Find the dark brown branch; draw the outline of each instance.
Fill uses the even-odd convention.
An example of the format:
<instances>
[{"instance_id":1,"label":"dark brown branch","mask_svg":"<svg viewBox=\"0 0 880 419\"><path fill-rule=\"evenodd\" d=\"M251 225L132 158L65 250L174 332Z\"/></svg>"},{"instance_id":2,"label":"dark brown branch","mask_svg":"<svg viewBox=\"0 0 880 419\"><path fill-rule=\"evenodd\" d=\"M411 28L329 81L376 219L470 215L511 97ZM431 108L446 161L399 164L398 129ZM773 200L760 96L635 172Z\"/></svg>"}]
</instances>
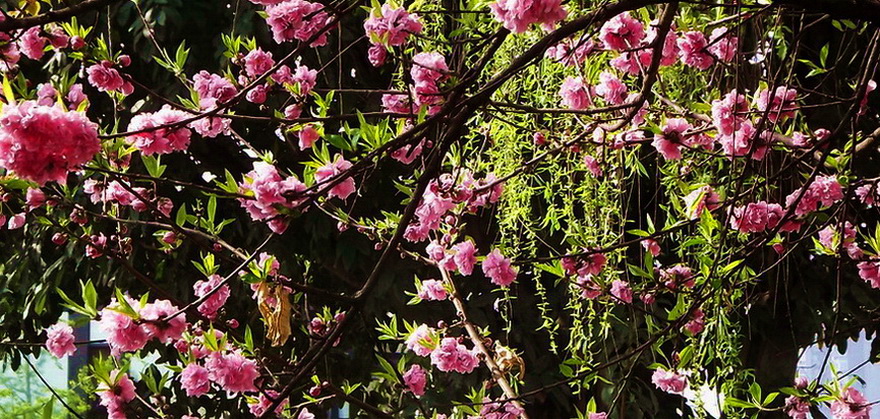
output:
<instances>
[{"instance_id":1,"label":"dark brown branch","mask_svg":"<svg viewBox=\"0 0 880 419\"><path fill-rule=\"evenodd\" d=\"M0 22L0 31L9 31L17 29L25 29L54 22L61 21L77 15L89 12L111 4L120 0L86 0L66 8L50 11L36 16L19 18L7 18L7 20Z\"/></svg>"}]
</instances>

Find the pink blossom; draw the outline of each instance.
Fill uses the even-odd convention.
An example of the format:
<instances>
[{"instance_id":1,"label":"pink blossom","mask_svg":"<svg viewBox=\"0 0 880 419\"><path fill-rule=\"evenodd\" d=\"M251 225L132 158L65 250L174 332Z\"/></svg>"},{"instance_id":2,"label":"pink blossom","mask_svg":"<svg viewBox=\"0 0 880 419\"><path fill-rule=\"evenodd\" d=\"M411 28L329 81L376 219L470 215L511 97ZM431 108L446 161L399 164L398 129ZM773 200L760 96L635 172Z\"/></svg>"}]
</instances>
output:
<instances>
[{"instance_id":1,"label":"pink blossom","mask_svg":"<svg viewBox=\"0 0 880 419\"><path fill-rule=\"evenodd\" d=\"M611 294L619 300L628 304L632 302L633 293L629 285L626 281L619 280L615 280L612 282L611 291L610 289Z\"/></svg>"},{"instance_id":2,"label":"pink blossom","mask_svg":"<svg viewBox=\"0 0 880 419\"><path fill-rule=\"evenodd\" d=\"M819 243L828 250L836 252L841 248L846 250L849 256L854 259L858 259L863 255L856 242L856 237L857 233L853 225L847 220L844 225L844 232L842 236L838 231L837 225L830 225L819 231Z\"/></svg>"},{"instance_id":3,"label":"pink blossom","mask_svg":"<svg viewBox=\"0 0 880 419\"><path fill-rule=\"evenodd\" d=\"M431 361L440 371L447 372L453 371L465 374L472 372L479 363L474 351L470 351L463 345L459 343L457 338L447 337L442 339L438 347L431 352Z\"/></svg>"},{"instance_id":4,"label":"pink blossom","mask_svg":"<svg viewBox=\"0 0 880 419\"><path fill-rule=\"evenodd\" d=\"M443 282L441 281L431 279L431 280L422 281L421 287L418 291L418 296L423 300L433 300L438 301L447 299L448 294Z\"/></svg>"},{"instance_id":5,"label":"pink blossom","mask_svg":"<svg viewBox=\"0 0 880 419\"><path fill-rule=\"evenodd\" d=\"M734 208L732 217L730 219L731 227L743 233L752 233L759 232L776 227L784 214L784 211L779 204L770 204L764 201L760 201L755 203L750 203L743 207Z\"/></svg>"},{"instance_id":6,"label":"pink blossom","mask_svg":"<svg viewBox=\"0 0 880 419\"><path fill-rule=\"evenodd\" d=\"M266 52L259 48L256 48L248 53L244 58L244 66L247 77L256 78L269 71L275 64L273 57L271 52Z\"/></svg>"},{"instance_id":7,"label":"pink blossom","mask_svg":"<svg viewBox=\"0 0 880 419\"><path fill-rule=\"evenodd\" d=\"M416 54L413 58L413 64L410 73L417 90L421 87L431 86L434 87L448 77L446 74L449 70L444 57L440 53L434 52L423 52Z\"/></svg>"},{"instance_id":8,"label":"pink blossom","mask_svg":"<svg viewBox=\"0 0 880 419\"><path fill-rule=\"evenodd\" d=\"M256 86L247 92L245 97L247 101L256 104L261 104L265 102L267 98L268 90L268 84L261 84Z\"/></svg>"},{"instance_id":9,"label":"pink blossom","mask_svg":"<svg viewBox=\"0 0 880 419\"><path fill-rule=\"evenodd\" d=\"M856 188L855 193L858 197L861 202L867 205L873 205L878 198L877 196L878 192L877 188L877 184L870 183L859 186L860 187Z\"/></svg>"},{"instance_id":10,"label":"pink blossom","mask_svg":"<svg viewBox=\"0 0 880 419\"><path fill-rule=\"evenodd\" d=\"M666 36L661 54L660 66L669 66L675 64L678 60L680 51L677 42L677 36L673 27L667 32ZM643 43L644 49L637 52L638 56L643 68L647 69L651 62L653 54L653 48L648 48L654 41L658 34L659 21L654 19L649 26L646 37Z\"/></svg>"},{"instance_id":11,"label":"pink blossom","mask_svg":"<svg viewBox=\"0 0 880 419\"><path fill-rule=\"evenodd\" d=\"M142 113L133 117L128 127L128 131L132 132L150 129L150 130L127 136L126 141L136 147L145 155L162 154L185 150L189 146L191 132L187 127L178 123L190 118L188 114L165 105L159 111L152 113Z\"/></svg>"},{"instance_id":12,"label":"pink blossom","mask_svg":"<svg viewBox=\"0 0 880 419\"><path fill-rule=\"evenodd\" d=\"M522 408L518 407L515 403L510 402L494 401L488 398L484 398L480 413L479 418L484 419L519 419L524 412Z\"/></svg>"},{"instance_id":13,"label":"pink blossom","mask_svg":"<svg viewBox=\"0 0 880 419\"><path fill-rule=\"evenodd\" d=\"M419 20L417 15L408 13L403 7L394 8L390 3L385 3L379 8L375 8L370 12L370 16L363 24L364 29L371 43L376 46L391 47L395 47L403 45L410 34L419 34L422 30L422 25Z\"/></svg>"},{"instance_id":14,"label":"pink blossom","mask_svg":"<svg viewBox=\"0 0 880 419\"><path fill-rule=\"evenodd\" d=\"M203 137L208 138L214 138L222 134L230 135L230 126L231 120L226 118L216 117L203 117L191 122L189 125L194 131Z\"/></svg>"},{"instance_id":15,"label":"pink blossom","mask_svg":"<svg viewBox=\"0 0 880 419\"><path fill-rule=\"evenodd\" d=\"M185 313L182 313L170 319L165 319L171 315L177 313L178 308L167 300L157 300L152 303L147 304L140 310L143 326L150 338L155 338L161 342L166 344L180 339L183 333L188 326Z\"/></svg>"},{"instance_id":16,"label":"pink blossom","mask_svg":"<svg viewBox=\"0 0 880 419\"><path fill-rule=\"evenodd\" d=\"M476 252L474 242L467 240L456 244L452 248L455 253L453 257L456 266L459 272L463 275L471 275L476 261L475 251Z\"/></svg>"},{"instance_id":17,"label":"pink blossom","mask_svg":"<svg viewBox=\"0 0 880 419\"><path fill-rule=\"evenodd\" d=\"M11 37L8 33L4 32L0 34L0 71L7 72L14 70L17 66L21 54L17 43L13 42Z\"/></svg>"},{"instance_id":18,"label":"pink blossom","mask_svg":"<svg viewBox=\"0 0 880 419\"><path fill-rule=\"evenodd\" d=\"M294 208L301 203L301 199L289 199L284 195L294 192L299 192L305 190L305 185L294 176L282 177L273 165L263 162L254 162L252 171L248 172L240 186L240 191L245 194L252 194L254 199L239 199L240 203L254 220L271 220L277 222L268 224L274 233L281 234L286 228L286 223L278 218L280 208Z\"/></svg>"},{"instance_id":19,"label":"pink blossom","mask_svg":"<svg viewBox=\"0 0 880 419\"><path fill-rule=\"evenodd\" d=\"M249 403L249 409L250 413L257 417L263 416L273 404L273 399L278 399L279 393L274 390L267 390L265 394L261 392L258 397L256 403ZM274 413L277 415L281 415L289 401L286 398L275 408Z\"/></svg>"},{"instance_id":20,"label":"pink blossom","mask_svg":"<svg viewBox=\"0 0 880 419\"><path fill-rule=\"evenodd\" d=\"M220 75L209 73L203 70L193 76L193 85L194 89L199 95L200 100L203 101L214 99L214 103L225 103L231 100L238 92L236 88L231 81ZM206 107L203 103L201 107Z\"/></svg>"},{"instance_id":21,"label":"pink blossom","mask_svg":"<svg viewBox=\"0 0 880 419\"><path fill-rule=\"evenodd\" d=\"M315 182L320 183L327 181L337 181L340 175L345 174L353 166L350 162L344 159L341 155L337 154L333 162L324 165L316 170L315 175ZM337 197L343 200L347 199L356 189L354 178L349 175L345 177L342 181L331 187L328 193L328 197Z\"/></svg>"},{"instance_id":22,"label":"pink blossom","mask_svg":"<svg viewBox=\"0 0 880 419\"><path fill-rule=\"evenodd\" d=\"M8 230L14 230L23 227L26 221L26 213L18 213L9 218L7 226Z\"/></svg>"},{"instance_id":23,"label":"pink blossom","mask_svg":"<svg viewBox=\"0 0 880 419\"><path fill-rule=\"evenodd\" d=\"M196 297L201 298L219 286L219 288L198 306L198 311L207 318L212 320L216 319L218 311L224 306L230 294L229 286L225 284L220 286L223 278L216 274L211 276L206 280L201 280L196 282L193 287L194 291Z\"/></svg>"},{"instance_id":24,"label":"pink blossom","mask_svg":"<svg viewBox=\"0 0 880 419\"><path fill-rule=\"evenodd\" d=\"M130 379L127 374L115 370L110 373L112 384L102 383L97 389L100 404L106 408L110 419L124 419L126 416L124 412L126 404L133 400L136 395L134 383Z\"/></svg>"},{"instance_id":25,"label":"pink blossom","mask_svg":"<svg viewBox=\"0 0 880 419\"><path fill-rule=\"evenodd\" d=\"M113 68L113 63L105 60L91 66L86 69L89 83L100 91L105 92L120 92L124 90L126 82L119 73L117 69Z\"/></svg>"},{"instance_id":26,"label":"pink blossom","mask_svg":"<svg viewBox=\"0 0 880 419\"><path fill-rule=\"evenodd\" d=\"M756 104L757 109L761 112L762 118L765 112L768 120L772 122L778 122L795 116L797 109L796 99L797 97L797 90L786 86L779 86L774 90L772 99L769 91L764 89L759 92Z\"/></svg>"},{"instance_id":27,"label":"pink blossom","mask_svg":"<svg viewBox=\"0 0 880 419\"><path fill-rule=\"evenodd\" d=\"M592 106L592 102L590 95L589 87L585 85L581 77L567 77L562 84L559 93L562 99L561 104L569 109L582 110Z\"/></svg>"},{"instance_id":28,"label":"pink blossom","mask_svg":"<svg viewBox=\"0 0 880 419\"><path fill-rule=\"evenodd\" d=\"M307 96L317 84L317 70L310 69L306 66L298 65L292 76L291 81L298 86L299 95Z\"/></svg>"},{"instance_id":29,"label":"pink blossom","mask_svg":"<svg viewBox=\"0 0 880 419\"><path fill-rule=\"evenodd\" d=\"M705 322L705 315L701 309L697 308L691 314L691 319L684 325L684 329L692 335L696 335L700 333L704 330Z\"/></svg>"},{"instance_id":30,"label":"pink blossom","mask_svg":"<svg viewBox=\"0 0 880 419\"><path fill-rule=\"evenodd\" d=\"M0 112L0 166L14 172L19 177L42 185L49 181L65 182L68 172L76 170L81 165L89 161L101 148L96 125L88 120L84 113L76 112L68 112L57 106L39 106L33 101L25 101L18 104L5 104ZM45 141L49 137L53 141Z\"/></svg>"},{"instance_id":31,"label":"pink blossom","mask_svg":"<svg viewBox=\"0 0 880 419\"><path fill-rule=\"evenodd\" d=\"M385 47L378 44L373 44L368 50L368 59L371 64L375 67L379 67L385 63L387 56L387 51Z\"/></svg>"},{"instance_id":32,"label":"pink blossom","mask_svg":"<svg viewBox=\"0 0 880 419\"><path fill-rule=\"evenodd\" d=\"M313 124L307 124L303 129L299 131L298 135L299 141L299 146L300 150L304 150L312 147L312 146L317 140L321 138L319 133Z\"/></svg>"},{"instance_id":33,"label":"pink blossom","mask_svg":"<svg viewBox=\"0 0 880 419\"><path fill-rule=\"evenodd\" d=\"M408 349L420 356L427 356L431 354L437 346L438 342L438 339L436 331L426 325L422 324L415 329L408 337L405 342Z\"/></svg>"},{"instance_id":34,"label":"pink blossom","mask_svg":"<svg viewBox=\"0 0 880 419\"><path fill-rule=\"evenodd\" d=\"M690 219L695 219L700 217L704 211L712 211L720 206L720 197L711 186L706 185L694 190L686 196L684 198L686 206L686 211Z\"/></svg>"},{"instance_id":35,"label":"pink blossom","mask_svg":"<svg viewBox=\"0 0 880 419\"><path fill-rule=\"evenodd\" d=\"M639 73L650 65L652 52L646 51L644 53L640 54L636 52L624 52L614 58L609 62L613 68L625 73L634 75Z\"/></svg>"},{"instance_id":36,"label":"pink blossom","mask_svg":"<svg viewBox=\"0 0 880 419\"><path fill-rule=\"evenodd\" d=\"M427 381L427 372L419 365L414 363L403 376L403 379L408 391L412 392L415 396L420 396L424 395Z\"/></svg>"},{"instance_id":37,"label":"pink blossom","mask_svg":"<svg viewBox=\"0 0 880 419\"><path fill-rule=\"evenodd\" d=\"M384 94L382 97L382 103L383 111L389 113L411 114L415 110L408 94Z\"/></svg>"},{"instance_id":38,"label":"pink blossom","mask_svg":"<svg viewBox=\"0 0 880 419\"><path fill-rule=\"evenodd\" d=\"M240 354L233 352L222 354L219 352L214 352L208 356L205 362L205 368L208 370L210 379L216 383L224 390L230 393L235 393L256 391L255 381L259 374L255 361L246 358Z\"/></svg>"},{"instance_id":39,"label":"pink blossom","mask_svg":"<svg viewBox=\"0 0 880 419\"><path fill-rule=\"evenodd\" d=\"M51 83L40 83L37 88L37 104L41 106L51 106L55 104L58 99L58 91L53 87Z\"/></svg>"},{"instance_id":40,"label":"pink blossom","mask_svg":"<svg viewBox=\"0 0 880 419\"><path fill-rule=\"evenodd\" d=\"M591 53L595 50L596 46L592 40L583 37L579 39L569 38L547 49L545 56L549 57L567 66L576 66L584 62Z\"/></svg>"},{"instance_id":41,"label":"pink blossom","mask_svg":"<svg viewBox=\"0 0 880 419\"><path fill-rule=\"evenodd\" d=\"M618 78L614 74L607 72L602 72L599 77L600 83L595 88L595 93L603 97L610 105L621 105L626 101L628 94L626 85Z\"/></svg>"},{"instance_id":42,"label":"pink blossom","mask_svg":"<svg viewBox=\"0 0 880 419\"><path fill-rule=\"evenodd\" d=\"M94 259L99 257L103 255L103 253L106 248L107 237L102 233L98 233L100 234L88 236L88 240L89 242L86 246L85 252L87 256Z\"/></svg>"},{"instance_id":43,"label":"pink blossom","mask_svg":"<svg viewBox=\"0 0 880 419\"><path fill-rule=\"evenodd\" d=\"M68 101L70 110L77 110L81 104L87 99L85 94L83 92L83 88L82 84L76 83L71 86L66 96L66 100Z\"/></svg>"},{"instance_id":44,"label":"pink blossom","mask_svg":"<svg viewBox=\"0 0 880 419\"><path fill-rule=\"evenodd\" d=\"M601 412L592 412L594 413L589 413L589 415L587 419L607 419L607 413Z\"/></svg>"},{"instance_id":45,"label":"pink blossom","mask_svg":"<svg viewBox=\"0 0 880 419\"><path fill-rule=\"evenodd\" d=\"M865 261L858 263L859 275L861 278L870 284L872 288L880 289L880 261L876 260L869 261Z\"/></svg>"},{"instance_id":46,"label":"pink blossom","mask_svg":"<svg viewBox=\"0 0 880 419\"><path fill-rule=\"evenodd\" d=\"M187 365L180 374L181 385L189 397L198 397L210 391L209 371L206 368L194 362Z\"/></svg>"},{"instance_id":47,"label":"pink blossom","mask_svg":"<svg viewBox=\"0 0 880 419\"><path fill-rule=\"evenodd\" d=\"M680 145L685 145L685 132L691 130L692 126L685 119L679 118L672 118L667 121L663 129L662 134L655 136L652 144L663 157L667 160L676 160L681 158Z\"/></svg>"},{"instance_id":48,"label":"pink blossom","mask_svg":"<svg viewBox=\"0 0 880 419\"><path fill-rule=\"evenodd\" d=\"M107 341L111 348L111 351L115 354L123 352L132 352L142 349L150 338L147 331L126 314L118 312L113 308L118 308L118 304L112 304L109 308L104 308L101 312L101 318L98 326L100 330L107 334ZM128 303L133 307L137 307L139 303L133 300Z\"/></svg>"},{"instance_id":49,"label":"pink blossom","mask_svg":"<svg viewBox=\"0 0 880 419\"><path fill-rule=\"evenodd\" d=\"M843 390L838 398L831 402L831 412L834 419L870 419L870 415L871 407L869 402L858 390L853 387L848 387Z\"/></svg>"},{"instance_id":50,"label":"pink blossom","mask_svg":"<svg viewBox=\"0 0 880 419\"><path fill-rule=\"evenodd\" d=\"M492 283L504 287L509 286L516 278L517 274L517 270L511 267L511 261L503 256L499 249L495 249L485 257L487 258L482 262L482 268L485 275L490 278Z\"/></svg>"},{"instance_id":51,"label":"pink blossom","mask_svg":"<svg viewBox=\"0 0 880 419\"><path fill-rule=\"evenodd\" d=\"M620 51L634 48L639 45L645 36L645 31L644 24L631 16L629 12L624 12L616 16L604 23L600 30L599 37L608 49Z\"/></svg>"},{"instance_id":52,"label":"pink blossom","mask_svg":"<svg viewBox=\"0 0 880 419\"><path fill-rule=\"evenodd\" d=\"M645 239L641 241L642 247L653 256L655 257L659 255L661 251L659 244L655 240L651 239Z\"/></svg>"},{"instance_id":53,"label":"pink blossom","mask_svg":"<svg viewBox=\"0 0 880 419\"><path fill-rule=\"evenodd\" d=\"M43 191L38 188L28 188L26 194L26 203L29 208L33 209L38 208L44 205L46 201L46 197Z\"/></svg>"},{"instance_id":54,"label":"pink blossom","mask_svg":"<svg viewBox=\"0 0 880 419\"><path fill-rule=\"evenodd\" d=\"M74 354L76 350L73 328L67 323L60 322L50 326L47 330L47 339L45 345L48 351L57 358L61 358L65 356Z\"/></svg>"},{"instance_id":55,"label":"pink blossom","mask_svg":"<svg viewBox=\"0 0 880 419\"><path fill-rule=\"evenodd\" d=\"M67 47L70 39L66 32L61 26L56 26L51 29L49 29L49 33L46 35L54 48L59 49Z\"/></svg>"},{"instance_id":56,"label":"pink blossom","mask_svg":"<svg viewBox=\"0 0 880 419\"><path fill-rule=\"evenodd\" d=\"M735 88L720 99L712 101L712 115L713 123L721 136L730 136L740 129L743 123L747 121L746 114L749 108L749 105L745 95L738 93Z\"/></svg>"},{"instance_id":57,"label":"pink blossom","mask_svg":"<svg viewBox=\"0 0 880 419\"><path fill-rule=\"evenodd\" d=\"M567 15L567 13L561 4L561 0L497 0L489 5L496 20L502 23L504 27L515 33L521 33L526 31L531 24L539 25L546 30L552 30L556 23L564 19Z\"/></svg>"},{"instance_id":58,"label":"pink blossom","mask_svg":"<svg viewBox=\"0 0 880 419\"><path fill-rule=\"evenodd\" d=\"M809 184L806 190L795 208L794 214L799 217L829 206L844 198L842 187L835 176L828 176L820 175L815 178L813 182ZM790 207L801 193L801 189L794 191L786 197L786 205Z\"/></svg>"},{"instance_id":59,"label":"pink blossom","mask_svg":"<svg viewBox=\"0 0 880 419\"><path fill-rule=\"evenodd\" d=\"M19 40L21 53L34 60L40 60L43 56L45 47L48 41L47 39L41 35L41 26L34 26L24 32Z\"/></svg>"},{"instance_id":60,"label":"pink blossom","mask_svg":"<svg viewBox=\"0 0 880 419\"><path fill-rule=\"evenodd\" d=\"M725 27L717 27L711 33L709 43L711 44L708 48L709 52L721 61L728 62L733 61L736 55L738 48L739 40L737 36L732 35L733 31Z\"/></svg>"},{"instance_id":61,"label":"pink blossom","mask_svg":"<svg viewBox=\"0 0 880 419\"><path fill-rule=\"evenodd\" d=\"M274 40L278 43L295 40L306 41L320 32L330 21L330 15L323 11L324 5L303 0L287 0L267 7L267 22L273 33ZM327 29L309 44L313 47L327 45Z\"/></svg>"},{"instance_id":62,"label":"pink blossom","mask_svg":"<svg viewBox=\"0 0 880 419\"><path fill-rule=\"evenodd\" d=\"M284 109L284 117L288 119L296 119L300 117L302 112L302 106L299 104L295 104L289 105Z\"/></svg>"},{"instance_id":63,"label":"pink blossom","mask_svg":"<svg viewBox=\"0 0 880 419\"><path fill-rule=\"evenodd\" d=\"M705 36L702 32L694 31L684 33L677 41L680 51L680 57L682 62L687 65L702 70L706 70L713 64L714 60L712 56L706 52L708 42Z\"/></svg>"},{"instance_id":64,"label":"pink blossom","mask_svg":"<svg viewBox=\"0 0 880 419\"><path fill-rule=\"evenodd\" d=\"M580 275L597 275L604 269L607 259L603 253L592 253L587 255L580 260L577 269L577 273Z\"/></svg>"},{"instance_id":65,"label":"pink blossom","mask_svg":"<svg viewBox=\"0 0 880 419\"><path fill-rule=\"evenodd\" d=\"M446 258L446 247L435 240L429 243L426 248L427 253L433 260L438 262Z\"/></svg>"},{"instance_id":66,"label":"pink blossom","mask_svg":"<svg viewBox=\"0 0 880 419\"><path fill-rule=\"evenodd\" d=\"M809 417L810 407L809 399L803 399L793 395L786 398L783 410L788 416L794 419L806 419Z\"/></svg>"},{"instance_id":67,"label":"pink blossom","mask_svg":"<svg viewBox=\"0 0 880 419\"><path fill-rule=\"evenodd\" d=\"M598 162L594 157L589 155L585 155L584 160L585 165L592 175L597 178L602 176L602 170Z\"/></svg>"},{"instance_id":68,"label":"pink blossom","mask_svg":"<svg viewBox=\"0 0 880 419\"><path fill-rule=\"evenodd\" d=\"M418 158L422 154L423 140L418 143L414 144L407 144L397 149L391 153L391 157L400 162L406 165L410 164Z\"/></svg>"},{"instance_id":69,"label":"pink blossom","mask_svg":"<svg viewBox=\"0 0 880 419\"><path fill-rule=\"evenodd\" d=\"M692 288L695 284L692 271L690 268L684 265L676 265L669 268L660 269L660 279L664 281L664 285L671 290L675 290L682 286L686 288Z\"/></svg>"},{"instance_id":70,"label":"pink blossom","mask_svg":"<svg viewBox=\"0 0 880 419\"><path fill-rule=\"evenodd\" d=\"M652 381L657 388L668 393L675 394L682 394L688 385L686 376L681 375L674 371L669 371L661 368L654 371L652 377Z\"/></svg>"},{"instance_id":71,"label":"pink blossom","mask_svg":"<svg viewBox=\"0 0 880 419\"><path fill-rule=\"evenodd\" d=\"M597 298L604 293L602 289L596 282L594 282L593 275L588 274L584 275L580 275L577 277L576 284L581 292L581 296L586 299L590 299L591 300Z\"/></svg>"}]
</instances>

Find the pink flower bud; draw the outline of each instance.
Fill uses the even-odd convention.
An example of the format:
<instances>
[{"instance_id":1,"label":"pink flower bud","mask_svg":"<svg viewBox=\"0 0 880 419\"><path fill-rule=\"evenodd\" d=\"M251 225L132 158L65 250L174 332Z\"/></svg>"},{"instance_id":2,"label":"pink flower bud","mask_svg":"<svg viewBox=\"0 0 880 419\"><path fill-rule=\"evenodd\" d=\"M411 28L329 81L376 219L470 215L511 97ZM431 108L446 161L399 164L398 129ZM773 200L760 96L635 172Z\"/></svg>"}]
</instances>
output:
<instances>
[{"instance_id":1,"label":"pink flower bud","mask_svg":"<svg viewBox=\"0 0 880 419\"><path fill-rule=\"evenodd\" d=\"M536 146L542 146L546 144L546 138L544 134L540 132L535 132L533 135L533 141Z\"/></svg>"},{"instance_id":2,"label":"pink flower bud","mask_svg":"<svg viewBox=\"0 0 880 419\"><path fill-rule=\"evenodd\" d=\"M74 36L70 41L70 45L73 50L78 50L82 49L85 45L85 41L82 37L78 36Z\"/></svg>"},{"instance_id":3,"label":"pink flower bud","mask_svg":"<svg viewBox=\"0 0 880 419\"><path fill-rule=\"evenodd\" d=\"M163 235L162 240L164 243L168 244L172 244L176 242L177 238L176 233L172 231L168 231Z\"/></svg>"},{"instance_id":4,"label":"pink flower bud","mask_svg":"<svg viewBox=\"0 0 880 419\"><path fill-rule=\"evenodd\" d=\"M58 246L63 245L67 242L68 238L69 237L65 234L61 233L55 233L52 238L52 242Z\"/></svg>"}]
</instances>

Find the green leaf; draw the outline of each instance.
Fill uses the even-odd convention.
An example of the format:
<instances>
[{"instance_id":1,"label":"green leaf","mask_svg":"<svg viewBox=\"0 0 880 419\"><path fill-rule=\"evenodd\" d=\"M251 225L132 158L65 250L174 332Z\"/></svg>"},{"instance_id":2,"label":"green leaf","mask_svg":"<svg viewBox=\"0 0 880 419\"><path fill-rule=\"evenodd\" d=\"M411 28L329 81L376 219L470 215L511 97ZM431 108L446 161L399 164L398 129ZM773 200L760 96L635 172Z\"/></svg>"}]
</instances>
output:
<instances>
[{"instance_id":1,"label":"green leaf","mask_svg":"<svg viewBox=\"0 0 880 419\"><path fill-rule=\"evenodd\" d=\"M183 227L186 221L187 217L186 205L182 204L179 208L176 214L175 221L176 224Z\"/></svg>"},{"instance_id":2,"label":"green leaf","mask_svg":"<svg viewBox=\"0 0 880 419\"><path fill-rule=\"evenodd\" d=\"M10 83L8 78L4 74L3 81L3 92L5 97L8 104L12 104L16 103L15 97Z\"/></svg>"},{"instance_id":3,"label":"green leaf","mask_svg":"<svg viewBox=\"0 0 880 419\"><path fill-rule=\"evenodd\" d=\"M97 312L97 294L96 289L94 285L90 279L89 281L82 285L82 295L84 303L85 309L91 313L90 317L96 316Z\"/></svg>"},{"instance_id":4,"label":"green leaf","mask_svg":"<svg viewBox=\"0 0 880 419\"><path fill-rule=\"evenodd\" d=\"M44 406L42 412L42 418L45 419L51 419L53 415L54 405L55 398L51 396Z\"/></svg>"}]
</instances>

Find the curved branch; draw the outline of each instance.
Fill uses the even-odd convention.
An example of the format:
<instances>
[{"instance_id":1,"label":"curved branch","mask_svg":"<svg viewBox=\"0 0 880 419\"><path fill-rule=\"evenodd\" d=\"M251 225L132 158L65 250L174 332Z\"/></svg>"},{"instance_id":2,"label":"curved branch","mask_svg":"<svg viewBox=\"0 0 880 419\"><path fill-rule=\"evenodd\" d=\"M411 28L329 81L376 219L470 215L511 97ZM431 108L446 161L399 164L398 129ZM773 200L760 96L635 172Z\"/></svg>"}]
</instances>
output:
<instances>
[{"instance_id":1,"label":"curved branch","mask_svg":"<svg viewBox=\"0 0 880 419\"><path fill-rule=\"evenodd\" d=\"M0 22L0 31L9 31L17 29L25 29L54 22L57 22L74 16L92 11L111 4L120 0L85 0L72 6L47 12L36 16L19 18L8 18L4 21Z\"/></svg>"}]
</instances>

